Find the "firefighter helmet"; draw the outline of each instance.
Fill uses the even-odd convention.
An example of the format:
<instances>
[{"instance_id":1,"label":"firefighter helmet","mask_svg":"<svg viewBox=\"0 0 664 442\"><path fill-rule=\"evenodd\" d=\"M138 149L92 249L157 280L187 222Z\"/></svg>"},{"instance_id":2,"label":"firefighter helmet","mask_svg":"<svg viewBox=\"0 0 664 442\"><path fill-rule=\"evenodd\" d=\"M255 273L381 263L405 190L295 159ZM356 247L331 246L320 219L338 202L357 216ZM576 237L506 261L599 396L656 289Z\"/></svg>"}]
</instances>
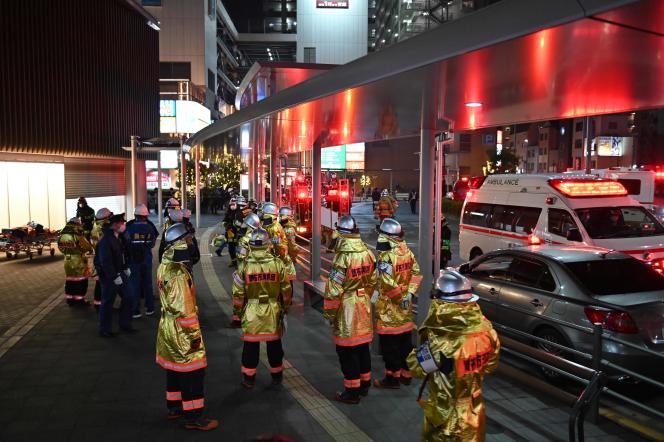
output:
<instances>
[{"instance_id":1,"label":"firefighter helmet","mask_svg":"<svg viewBox=\"0 0 664 442\"><path fill-rule=\"evenodd\" d=\"M395 237L401 237L403 234L402 226L399 222L392 218L385 218L381 223L379 229L380 233L382 233L388 236Z\"/></svg>"},{"instance_id":2,"label":"firefighter helmet","mask_svg":"<svg viewBox=\"0 0 664 442\"><path fill-rule=\"evenodd\" d=\"M243 224L250 228L251 230L255 230L261 227L260 218L254 213L249 213L244 219Z\"/></svg>"},{"instance_id":3,"label":"firefighter helmet","mask_svg":"<svg viewBox=\"0 0 664 442\"><path fill-rule=\"evenodd\" d=\"M389 191L387 189L383 189L381 193L381 196L389 196Z\"/></svg>"},{"instance_id":4,"label":"firefighter helmet","mask_svg":"<svg viewBox=\"0 0 664 442\"><path fill-rule=\"evenodd\" d=\"M191 218L191 214L192 214L191 210L187 209L183 209L182 212L182 218L188 220Z\"/></svg>"},{"instance_id":5,"label":"firefighter helmet","mask_svg":"<svg viewBox=\"0 0 664 442\"><path fill-rule=\"evenodd\" d=\"M353 233L357 232L357 224L354 218L350 215L346 215L338 219L337 225L337 230L342 233Z\"/></svg>"},{"instance_id":6,"label":"firefighter helmet","mask_svg":"<svg viewBox=\"0 0 664 442\"><path fill-rule=\"evenodd\" d=\"M279 209L279 213L280 217L291 217L293 213L291 208L287 206L284 206Z\"/></svg>"},{"instance_id":7,"label":"firefighter helmet","mask_svg":"<svg viewBox=\"0 0 664 442\"><path fill-rule=\"evenodd\" d=\"M171 208L168 212L168 217L175 223L181 223L183 218L183 214L182 210L175 208Z\"/></svg>"},{"instance_id":8,"label":"firefighter helmet","mask_svg":"<svg viewBox=\"0 0 664 442\"><path fill-rule=\"evenodd\" d=\"M136 206L134 210L134 215L137 216L145 216L147 217L149 212L147 206L144 204L140 204Z\"/></svg>"},{"instance_id":9,"label":"firefighter helmet","mask_svg":"<svg viewBox=\"0 0 664 442\"><path fill-rule=\"evenodd\" d=\"M252 232L249 242L250 246L255 247L259 247L268 246L270 243L270 237L267 231L261 228L258 228Z\"/></svg>"},{"instance_id":10,"label":"firefighter helmet","mask_svg":"<svg viewBox=\"0 0 664 442\"><path fill-rule=\"evenodd\" d=\"M277 217L279 214L279 210L276 204L271 202L268 202L263 204L262 209L263 214L272 216L273 217Z\"/></svg>"},{"instance_id":11,"label":"firefighter helmet","mask_svg":"<svg viewBox=\"0 0 664 442\"><path fill-rule=\"evenodd\" d=\"M252 211L259 210L262 208L263 203L258 203L254 200L250 200L248 204L248 206Z\"/></svg>"},{"instance_id":12,"label":"firefighter helmet","mask_svg":"<svg viewBox=\"0 0 664 442\"><path fill-rule=\"evenodd\" d=\"M74 218L69 219L68 223L72 224L81 225L82 225L82 223L81 219L77 217L72 217Z\"/></svg>"},{"instance_id":13,"label":"firefighter helmet","mask_svg":"<svg viewBox=\"0 0 664 442\"><path fill-rule=\"evenodd\" d=\"M102 208L97 211L95 218L98 220L105 220L114 214L107 208Z\"/></svg>"},{"instance_id":14,"label":"firefighter helmet","mask_svg":"<svg viewBox=\"0 0 664 442\"><path fill-rule=\"evenodd\" d=\"M185 237L190 233L187 228L183 223L179 222L172 225L166 230L164 238L167 244L170 244Z\"/></svg>"},{"instance_id":15,"label":"firefighter helmet","mask_svg":"<svg viewBox=\"0 0 664 442\"><path fill-rule=\"evenodd\" d=\"M180 206L180 204L178 200L174 198L170 198L167 202L166 207L169 208L179 208Z\"/></svg>"},{"instance_id":16,"label":"firefighter helmet","mask_svg":"<svg viewBox=\"0 0 664 442\"><path fill-rule=\"evenodd\" d=\"M442 270L438 278L435 283L434 288L431 295L432 299L441 300L447 302L465 303L478 301L479 297L473 294L470 280L454 270Z\"/></svg>"}]
</instances>

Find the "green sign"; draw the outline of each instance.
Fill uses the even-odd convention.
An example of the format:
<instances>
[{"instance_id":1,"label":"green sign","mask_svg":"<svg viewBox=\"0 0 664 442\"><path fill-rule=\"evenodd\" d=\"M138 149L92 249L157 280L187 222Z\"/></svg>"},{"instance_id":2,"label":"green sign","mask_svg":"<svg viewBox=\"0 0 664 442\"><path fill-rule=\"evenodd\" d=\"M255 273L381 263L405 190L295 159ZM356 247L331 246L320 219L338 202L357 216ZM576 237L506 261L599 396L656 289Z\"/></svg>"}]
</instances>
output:
<instances>
[{"instance_id":1,"label":"green sign","mask_svg":"<svg viewBox=\"0 0 664 442\"><path fill-rule=\"evenodd\" d=\"M321 169L346 170L346 145L336 146L324 148L321 149Z\"/></svg>"}]
</instances>

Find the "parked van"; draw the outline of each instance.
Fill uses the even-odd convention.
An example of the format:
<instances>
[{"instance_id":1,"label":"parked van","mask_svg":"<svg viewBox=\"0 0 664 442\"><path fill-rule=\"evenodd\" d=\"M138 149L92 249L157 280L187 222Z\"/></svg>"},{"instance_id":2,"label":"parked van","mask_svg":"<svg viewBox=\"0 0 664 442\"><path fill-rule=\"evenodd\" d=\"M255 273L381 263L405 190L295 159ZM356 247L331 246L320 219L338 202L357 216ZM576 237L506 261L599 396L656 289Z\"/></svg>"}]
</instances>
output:
<instances>
[{"instance_id":1,"label":"parked van","mask_svg":"<svg viewBox=\"0 0 664 442\"><path fill-rule=\"evenodd\" d=\"M647 208L652 210L654 207L654 203L656 180L656 174L654 171L639 169L635 169L624 167L613 167L605 169L592 169L590 174L602 178L609 179L617 181L623 185L627 191L628 195L640 203ZM583 171L564 172L565 175L577 175Z\"/></svg>"},{"instance_id":2,"label":"parked van","mask_svg":"<svg viewBox=\"0 0 664 442\"><path fill-rule=\"evenodd\" d=\"M471 259L489 251L539 243L562 244L596 246L623 252L650 263L658 270L664 270L664 227L649 210L628 195L627 189L617 181L602 179L592 175L568 174L521 175L517 174L488 176L482 183L469 191L463 207L460 228L460 252L462 259Z\"/></svg>"}]
</instances>

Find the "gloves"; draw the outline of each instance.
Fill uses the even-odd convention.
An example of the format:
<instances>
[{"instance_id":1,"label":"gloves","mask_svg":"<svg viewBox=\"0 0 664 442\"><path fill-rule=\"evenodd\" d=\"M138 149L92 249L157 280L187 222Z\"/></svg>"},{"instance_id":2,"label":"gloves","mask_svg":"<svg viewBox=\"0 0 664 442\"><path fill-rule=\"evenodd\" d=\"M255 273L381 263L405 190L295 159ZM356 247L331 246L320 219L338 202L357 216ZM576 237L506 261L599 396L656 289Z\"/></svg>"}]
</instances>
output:
<instances>
[{"instance_id":1,"label":"gloves","mask_svg":"<svg viewBox=\"0 0 664 442\"><path fill-rule=\"evenodd\" d=\"M123 284L122 278L119 274L113 281L116 286L119 286Z\"/></svg>"},{"instance_id":2,"label":"gloves","mask_svg":"<svg viewBox=\"0 0 664 442\"><path fill-rule=\"evenodd\" d=\"M439 352L439 357L440 361L437 363L432 353L429 344L428 340L417 348L416 356L418 363L427 374L437 371L441 371L443 374L447 375L451 373L453 369L453 359L448 358L441 352Z\"/></svg>"},{"instance_id":3,"label":"gloves","mask_svg":"<svg viewBox=\"0 0 664 442\"><path fill-rule=\"evenodd\" d=\"M128 277L132 276L131 275L131 270L128 268L124 270L125 275Z\"/></svg>"},{"instance_id":4,"label":"gloves","mask_svg":"<svg viewBox=\"0 0 664 442\"><path fill-rule=\"evenodd\" d=\"M407 310L412 302L413 295L409 293L408 294L403 300L401 304L401 308L404 310Z\"/></svg>"}]
</instances>

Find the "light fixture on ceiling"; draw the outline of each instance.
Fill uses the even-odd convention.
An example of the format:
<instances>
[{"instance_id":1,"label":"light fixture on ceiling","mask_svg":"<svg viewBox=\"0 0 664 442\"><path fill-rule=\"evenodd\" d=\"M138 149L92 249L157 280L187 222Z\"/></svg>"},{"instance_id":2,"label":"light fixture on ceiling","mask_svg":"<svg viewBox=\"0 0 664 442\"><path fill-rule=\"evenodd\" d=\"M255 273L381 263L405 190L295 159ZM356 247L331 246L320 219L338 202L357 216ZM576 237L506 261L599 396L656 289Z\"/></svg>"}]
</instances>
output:
<instances>
[{"instance_id":1,"label":"light fixture on ceiling","mask_svg":"<svg viewBox=\"0 0 664 442\"><path fill-rule=\"evenodd\" d=\"M476 101L465 102L465 106L471 108L477 108L482 107L482 102Z\"/></svg>"}]
</instances>

